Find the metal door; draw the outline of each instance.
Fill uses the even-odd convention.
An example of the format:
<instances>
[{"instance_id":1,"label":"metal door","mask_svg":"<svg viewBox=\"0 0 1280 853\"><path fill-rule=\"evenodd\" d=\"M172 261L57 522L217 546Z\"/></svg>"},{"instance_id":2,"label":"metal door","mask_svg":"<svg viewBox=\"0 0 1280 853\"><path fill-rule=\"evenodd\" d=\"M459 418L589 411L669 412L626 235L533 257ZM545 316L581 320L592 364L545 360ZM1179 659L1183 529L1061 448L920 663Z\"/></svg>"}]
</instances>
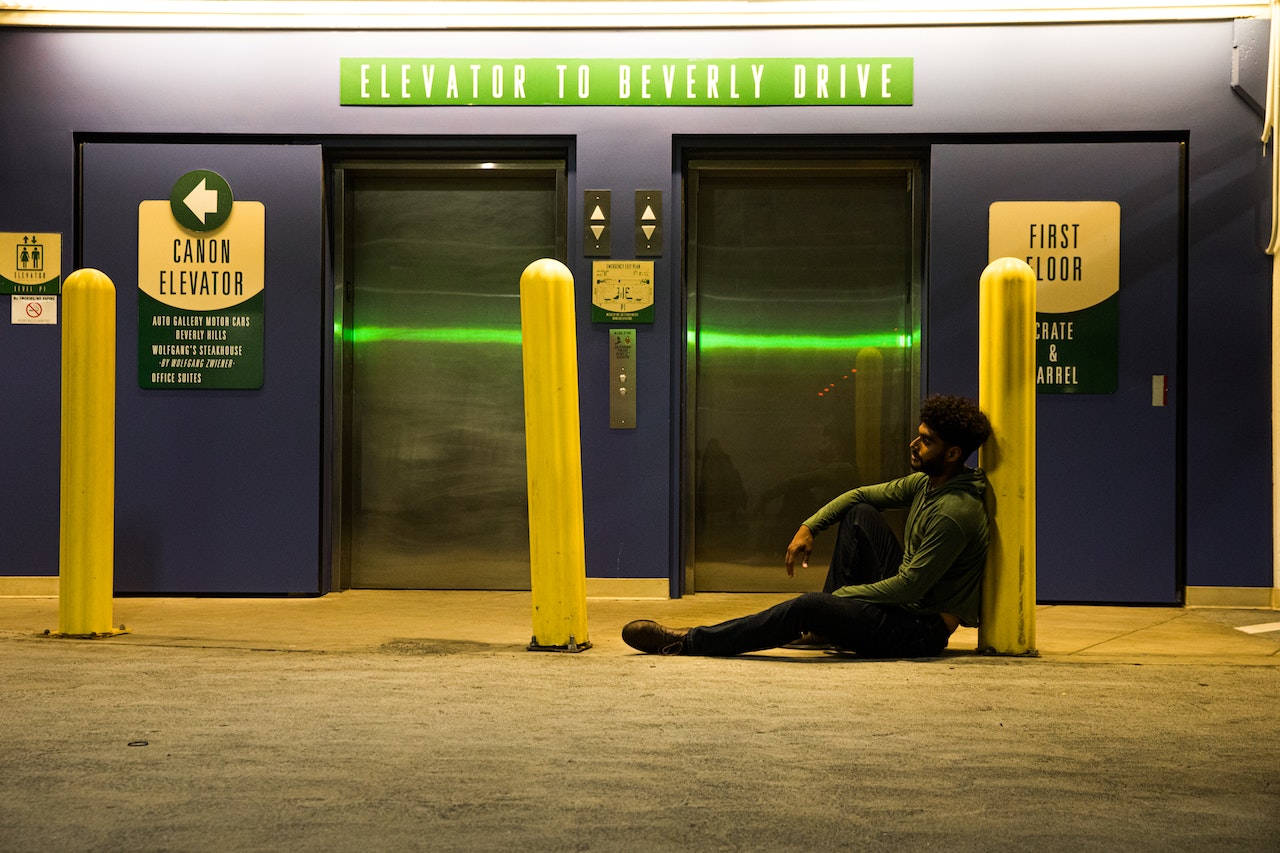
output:
<instances>
[{"instance_id":1,"label":"metal door","mask_svg":"<svg viewBox=\"0 0 1280 853\"><path fill-rule=\"evenodd\" d=\"M343 275L341 512L343 577L354 587L527 589L530 584L519 298L519 277L529 263L543 257L564 257L564 165L550 161L408 164L345 163L336 171L342 210L340 265Z\"/></svg>"},{"instance_id":2,"label":"metal door","mask_svg":"<svg viewBox=\"0 0 1280 853\"><path fill-rule=\"evenodd\" d=\"M919 222L915 197L919 177L914 161L860 162L773 161L767 162L691 162L688 175L689 247L687 255L688 319L685 534L686 585L692 590L814 590L822 585L832 537L820 537L809 569L788 580L782 554L800 523L828 500L854 486L908 473L907 444L918 410L918 334Z\"/></svg>"},{"instance_id":3,"label":"metal door","mask_svg":"<svg viewBox=\"0 0 1280 853\"><path fill-rule=\"evenodd\" d=\"M977 279L986 263L988 209L996 201L1115 201L1120 206L1120 257L1118 386L1111 394L1039 394L1037 400L1037 593L1042 602L1179 603L1183 594L1183 502L1182 393L1184 266L1183 142L1126 142L936 145L931 154L930 310L926 327L930 389L960 388L972 382L966 372L976 363L977 342L971 325ZM1153 397L1153 377L1168 377L1167 401Z\"/></svg>"}]
</instances>

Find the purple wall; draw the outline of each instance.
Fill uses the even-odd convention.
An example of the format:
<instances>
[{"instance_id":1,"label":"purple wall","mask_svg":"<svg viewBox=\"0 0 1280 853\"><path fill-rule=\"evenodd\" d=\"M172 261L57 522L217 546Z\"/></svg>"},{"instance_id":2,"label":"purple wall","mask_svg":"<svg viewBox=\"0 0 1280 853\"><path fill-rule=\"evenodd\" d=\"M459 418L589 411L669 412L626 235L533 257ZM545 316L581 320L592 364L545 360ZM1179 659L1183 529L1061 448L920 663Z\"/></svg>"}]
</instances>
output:
<instances>
[{"instance_id":1,"label":"purple wall","mask_svg":"<svg viewBox=\"0 0 1280 853\"><path fill-rule=\"evenodd\" d=\"M608 431L605 396L606 332L590 327L584 303L579 312L588 574L603 577L653 577L670 573L677 558L681 329L678 150L689 139L786 146L843 142L880 147L966 141L1033 141L1067 134L1182 135L1188 140L1186 319L1186 582L1192 585L1271 586L1271 487L1265 435L1270 423L1270 261L1261 250L1268 215L1260 117L1229 89L1233 28L1231 21L1160 24L713 32L415 33L98 32L0 29L0 231L62 232L65 272L77 264L77 139L129 142L283 142L349 144L371 137L418 139L551 136L571 139L569 256L576 278L591 269L581 250L580 198L586 188L613 188L617 257L629 256L630 194L633 189L665 189L667 252L658 262L659 303L668 313L639 342L643 422L635 432ZM911 107L821 108L462 108L357 108L338 105L338 61L341 56L913 56L916 100ZM0 325L0 505L0 576L57 574L59 328ZM298 437L322 477L329 461L319 425L325 421L320 364L293 377L306 404ZM963 384L973 352L948 350L970 338L961 327L929 341L929 384ZM309 508L290 515L288 536L322 547L326 516ZM927 290L974 281L982 271L934 257ZM243 548L256 559L270 553L270 543L252 539ZM972 243L986 246L986 221L971 221ZM954 212L937 205L926 212L932 223ZM117 489L137 488L121 470ZM944 354L955 376L938 370Z\"/></svg>"}]
</instances>

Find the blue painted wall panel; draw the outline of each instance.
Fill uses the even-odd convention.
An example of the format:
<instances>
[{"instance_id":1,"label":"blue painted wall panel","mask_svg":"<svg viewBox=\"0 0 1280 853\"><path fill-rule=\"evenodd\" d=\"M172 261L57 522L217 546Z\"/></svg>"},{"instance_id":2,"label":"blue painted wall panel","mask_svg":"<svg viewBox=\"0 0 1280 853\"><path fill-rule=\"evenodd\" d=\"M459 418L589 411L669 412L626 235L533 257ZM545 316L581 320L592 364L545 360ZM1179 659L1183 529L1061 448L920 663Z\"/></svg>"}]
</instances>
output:
<instances>
[{"instance_id":1,"label":"blue painted wall panel","mask_svg":"<svg viewBox=\"0 0 1280 853\"><path fill-rule=\"evenodd\" d=\"M321 525L322 430L328 415L321 406L325 356L324 288L321 270L323 165L319 146L258 146L88 143L84 148L84 265L111 272L117 291L116 588L117 592L218 593L319 593L325 557ZM260 201L265 208L264 381L260 390L152 390L139 388L137 368L138 314L138 204L146 199L167 199L177 178L194 169L208 169L228 180L237 201Z\"/></svg>"}]
</instances>

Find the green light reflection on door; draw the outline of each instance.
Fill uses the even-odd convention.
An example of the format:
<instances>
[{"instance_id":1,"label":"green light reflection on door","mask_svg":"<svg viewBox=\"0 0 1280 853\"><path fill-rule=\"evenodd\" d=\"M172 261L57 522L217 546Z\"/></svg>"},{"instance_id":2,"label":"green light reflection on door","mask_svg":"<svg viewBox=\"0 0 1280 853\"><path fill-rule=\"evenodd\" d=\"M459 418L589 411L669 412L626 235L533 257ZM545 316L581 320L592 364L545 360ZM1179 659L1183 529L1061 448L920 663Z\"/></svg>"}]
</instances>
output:
<instances>
[{"instance_id":1,"label":"green light reflection on door","mask_svg":"<svg viewBox=\"0 0 1280 853\"><path fill-rule=\"evenodd\" d=\"M459 344L503 344L520 345L522 338L520 328L450 327L437 328L421 327L364 326L355 328L352 335L353 342L357 344L390 343L436 343Z\"/></svg>"},{"instance_id":2,"label":"green light reflection on door","mask_svg":"<svg viewBox=\"0 0 1280 853\"><path fill-rule=\"evenodd\" d=\"M806 334L748 334L704 331L699 334L689 332L689 343L697 342L701 350L720 350L735 349L809 351L854 350L868 347L903 349L912 347L912 337L898 332L833 336ZM353 329L352 341L357 344L394 343L496 344L520 345L522 339L520 329L451 327L440 328L366 326Z\"/></svg>"},{"instance_id":3,"label":"green light reflection on door","mask_svg":"<svg viewBox=\"0 0 1280 853\"><path fill-rule=\"evenodd\" d=\"M697 333L689 332L689 344L697 343L700 350L743 349L805 351L855 350L867 347L888 348L910 348L912 337L898 332L873 334L837 335L792 334L746 334L703 330Z\"/></svg>"}]
</instances>

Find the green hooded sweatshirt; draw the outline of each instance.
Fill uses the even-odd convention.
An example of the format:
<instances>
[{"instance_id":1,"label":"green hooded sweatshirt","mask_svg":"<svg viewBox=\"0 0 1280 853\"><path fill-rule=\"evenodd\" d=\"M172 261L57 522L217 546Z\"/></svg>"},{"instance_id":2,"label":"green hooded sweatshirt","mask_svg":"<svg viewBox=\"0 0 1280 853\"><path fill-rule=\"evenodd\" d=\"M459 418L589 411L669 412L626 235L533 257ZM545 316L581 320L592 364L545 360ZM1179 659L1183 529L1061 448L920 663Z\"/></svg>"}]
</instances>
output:
<instances>
[{"instance_id":1,"label":"green hooded sweatshirt","mask_svg":"<svg viewBox=\"0 0 1280 853\"><path fill-rule=\"evenodd\" d=\"M834 594L882 604L897 605L921 614L948 612L958 617L963 625L974 628L979 624L982 576L988 545L988 519L984 501L986 482L982 469L966 469L932 491L928 475L918 472L883 484L856 488L836 498L803 523L816 534L837 523L855 503L866 503L878 509L909 508L904 531L904 556L897 574L875 583L846 586L835 590Z\"/></svg>"}]
</instances>

